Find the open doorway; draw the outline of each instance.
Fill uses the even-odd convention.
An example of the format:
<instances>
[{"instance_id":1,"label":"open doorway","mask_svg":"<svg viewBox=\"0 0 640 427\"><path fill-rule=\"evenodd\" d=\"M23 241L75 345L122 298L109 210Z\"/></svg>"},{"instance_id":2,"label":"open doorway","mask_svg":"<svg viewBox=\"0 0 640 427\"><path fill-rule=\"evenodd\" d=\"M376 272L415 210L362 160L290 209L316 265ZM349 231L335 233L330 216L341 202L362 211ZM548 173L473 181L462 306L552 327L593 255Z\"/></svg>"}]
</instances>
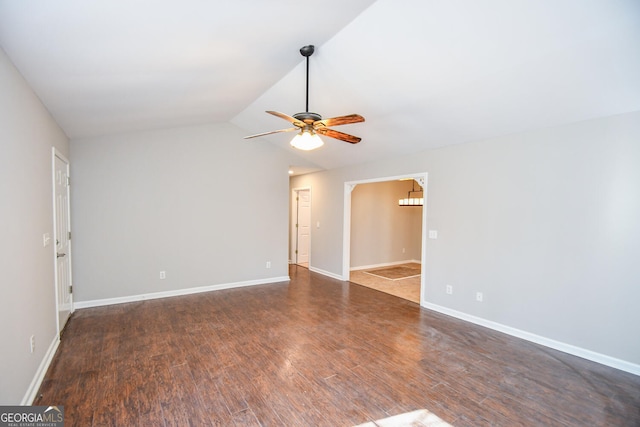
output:
<instances>
[{"instance_id":1,"label":"open doorway","mask_svg":"<svg viewBox=\"0 0 640 427\"><path fill-rule=\"evenodd\" d=\"M343 280L347 280L407 299L420 304L424 298L425 280L426 205L426 187L427 173L389 177L345 183L345 198L343 264ZM400 206L399 199L405 199L409 197L418 199L409 206Z\"/></svg>"},{"instance_id":2,"label":"open doorway","mask_svg":"<svg viewBox=\"0 0 640 427\"><path fill-rule=\"evenodd\" d=\"M298 188L292 190L292 210L291 249L291 255L292 263L293 263L309 269L310 256L311 206L311 188Z\"/></svg>"}]
</instances>

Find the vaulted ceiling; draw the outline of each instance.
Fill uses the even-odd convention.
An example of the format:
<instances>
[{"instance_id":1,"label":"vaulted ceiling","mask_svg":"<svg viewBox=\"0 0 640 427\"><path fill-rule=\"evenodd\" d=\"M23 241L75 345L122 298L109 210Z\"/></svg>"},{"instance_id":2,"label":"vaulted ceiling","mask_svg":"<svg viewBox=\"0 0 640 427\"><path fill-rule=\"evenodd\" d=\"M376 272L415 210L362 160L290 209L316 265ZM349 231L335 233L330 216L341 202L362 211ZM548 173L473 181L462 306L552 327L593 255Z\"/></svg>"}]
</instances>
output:
<instances>
[{"instance_id":1,"label":"vaulted ceiling","mask_svg":"<svg viewBox=\"0 0 640 427\"><path fill-rule=\"evenodd\" d=\"M640 3L636 0L326 0L314 6L291 0L242 0L234 2L194 0L115 1L111 0L0 0L0 44L70 138L206 123L231 122L251 134L289 127L286 122L263 112L274 109L291 115L305 110L305 68L299 47L315 43L317 52L310 58L310 110L328 117L359 112L367 122L336 128L363 138L356 146L325 137L325 146L313 152L297 152L308 164L327 169L507 134L640 110ZM257 144L272 143L290 151L291 133L229 143Z\"/></svg>"}]
</instances>

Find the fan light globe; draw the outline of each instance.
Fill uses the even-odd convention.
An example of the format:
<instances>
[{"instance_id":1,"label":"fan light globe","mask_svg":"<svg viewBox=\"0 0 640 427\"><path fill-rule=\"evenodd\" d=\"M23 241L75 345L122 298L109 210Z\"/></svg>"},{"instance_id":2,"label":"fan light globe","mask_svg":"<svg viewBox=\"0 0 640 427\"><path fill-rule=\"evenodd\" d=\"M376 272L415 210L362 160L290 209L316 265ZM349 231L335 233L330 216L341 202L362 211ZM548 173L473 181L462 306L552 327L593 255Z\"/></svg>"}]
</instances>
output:
<instances>
[{"instance_id":1,"label":"fan light globe","mask_svg":"<svg viewBox=\"0 0 640 427\"><path fill-rule=\"evenodd\" d=\"M307 151L315 149L320 147L325 144L317 134L304 131L295 136L290 143L293 147L298 149Z\"/></svg>"}]
</instances>

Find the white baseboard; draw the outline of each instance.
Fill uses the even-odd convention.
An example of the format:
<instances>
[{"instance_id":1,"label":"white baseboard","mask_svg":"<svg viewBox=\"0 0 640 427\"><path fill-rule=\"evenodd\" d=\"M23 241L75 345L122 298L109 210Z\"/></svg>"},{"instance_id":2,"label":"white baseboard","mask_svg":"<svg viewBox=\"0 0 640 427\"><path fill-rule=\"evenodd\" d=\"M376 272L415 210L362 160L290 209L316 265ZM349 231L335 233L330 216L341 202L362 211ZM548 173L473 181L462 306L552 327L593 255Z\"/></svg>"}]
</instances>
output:
<instances>
[{"instance_id":1,"label":"white baseboard","mask_svg":"<svg viewBox=\"0 0 640 427\"><path fill-rule=\"evenodd\" d=\"M43 358L20 404L22 406L27 406L32 405L46 373L52 361L60 342L60 338L56 335L53 340Z\"/></svg>"},{"instance_id":2,"label":"white baseboard","mask_svg":"<svg viewBox=\"0 0 640 427\"><path fill-rule=\"evenodd\" d=\"M423 301L421 306L428 309L453 317L510 335L519 338L569 354L636 375L640 376L640 365L595 352L524 331L508 326L471 315L445 307Z\"/></svg>"},{"instance_id":3,"label":"white baseboard","mask_svg":"<svg viewBox=\"0 0 640 427\"><path fill-rule=\"evenodd\" d=\"M421 261L417 260L405 260L403 261L399 261L384 263L369 265L352 267L351 266L350 271L355 271L368 269L379 268L398 265L410 263L416 263L421 264Z\"/></svg>"},{"instance_id":4,"label":"white baseboard","mask_svg":"<svg viewBox=\"0 0 640 427\"><path fill-rule=\"evenodd\" d=\"M332 278L342 281L346 280L342 278L342 276L333 273L320 269L310 266L309 265L309 270L329 277Z\"/></svg>"},{"instance_id":5,"label":"white baseboard","mask_svg":"<svg viewBox=\"0 0 640 427\"><path fill-rule=\"evenodd\" d=\"M280 276L271 278L229 283L168 291L159 292L121 297L111 298L96 300L82 301L74 302L74 308L79 309L133 302L163 298L207 292L218 290L257 285L281 282L290 281L290 276Z\"/></svg>"}]
</instances>

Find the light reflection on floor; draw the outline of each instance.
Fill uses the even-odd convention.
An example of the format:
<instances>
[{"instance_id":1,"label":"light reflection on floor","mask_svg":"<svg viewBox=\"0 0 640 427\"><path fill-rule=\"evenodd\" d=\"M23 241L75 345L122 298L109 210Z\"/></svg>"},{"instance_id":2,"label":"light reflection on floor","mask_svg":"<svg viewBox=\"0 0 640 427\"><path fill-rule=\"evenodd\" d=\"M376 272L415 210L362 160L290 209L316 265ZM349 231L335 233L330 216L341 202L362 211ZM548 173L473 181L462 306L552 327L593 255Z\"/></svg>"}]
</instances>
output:
<instances>
[{"instance_id":1,"label":"light reflection on floor","mask_svg":"<svg viewBox=\"0 0 640 427\"><path fill-rule=\"evenodd\" d=\"M374 421L368 422L354 427L402 427L406 426L425 427L454 427L442 420L436 415L425 409L409 412Z\"/></svg>"}]
</instances>

